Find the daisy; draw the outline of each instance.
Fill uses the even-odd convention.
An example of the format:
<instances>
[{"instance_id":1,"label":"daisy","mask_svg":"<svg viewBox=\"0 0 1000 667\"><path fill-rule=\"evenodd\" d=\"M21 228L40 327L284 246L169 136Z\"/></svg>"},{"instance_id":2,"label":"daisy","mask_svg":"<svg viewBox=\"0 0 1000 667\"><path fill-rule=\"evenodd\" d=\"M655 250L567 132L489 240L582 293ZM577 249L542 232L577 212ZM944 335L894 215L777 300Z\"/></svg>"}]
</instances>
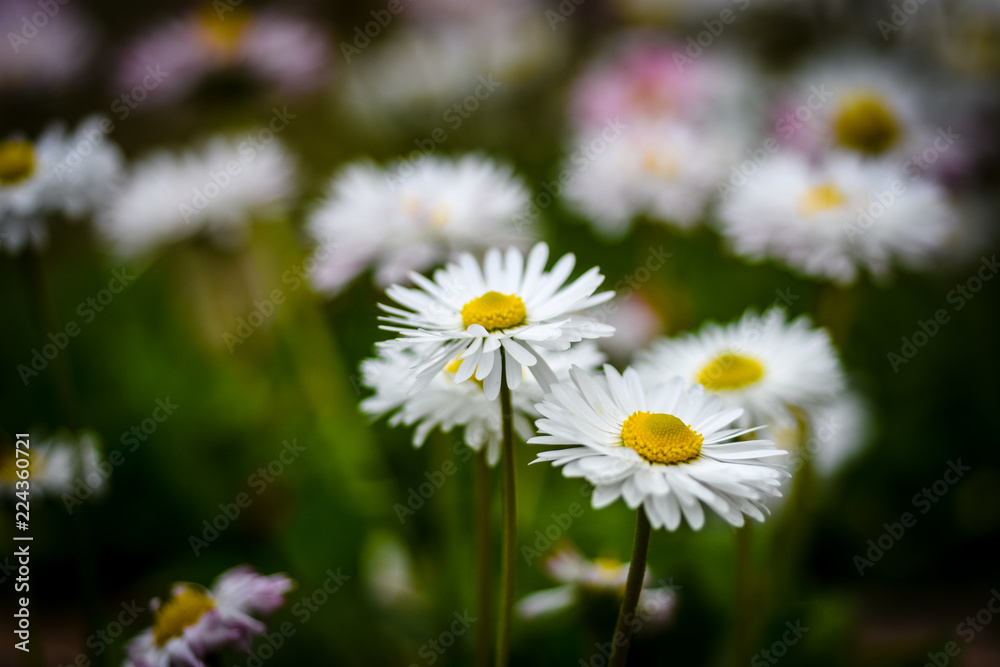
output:
<instances>
[{"instance_id":1,"label":"daisy","mask_svg":"<svg viewBox=\"0 0 1000 667\"><path fill-rule=\"evenodd\" d=\"M329 183L327 198L309 215L308 232L323 245L316 253L312 280L317 289L330 294L336 293L370 264L374 264L376 282L381 286L403 281L411 270L423 270L443 260L452 252L479 249L526 240L530 232L515 222L515 216L527 206L530 192L510 168L480 155L467 155L456 159L425 157L415 164L402 159L383 168L367 162L349 165Z\"/></svg>"},{"instance_id":2,"label":"daisy","mask_svg":"<svg viewBox=\"0 0 1000 667\"><path fill-rule=\"evenodd\" d=\"M724 401L676 376L644 386L637 371L628 368L623 375L607 364L602 374L592 375L575 368L570 373L571 381L557 384L536 408L544 416L536 422L540 435L529 440L529 444L572 446L540 453L535 461L550 461L568 477L583 477L594 485L593 506L602 509L621 497L630 508L641 508L653 527L675 530L684 519L696 531L704 525L703 503L734 527L744 525L744 514L762 522L768 510L763 501L781 495L780 485L787 472L767 459L786 454L767 440L736 440L754 430L725 428L743 415L743 409L727 407Z\"/></svg>"},{"instance_id":3,"label":"daisy","mask_svg":"<svg viewBox=\"0 0 1000 667\"><path fill-rule=\"evenodd\" d=\"M86 482L89 489L86 497L103 490L105 476L100 473L99 465L101 461L100 448L97 437L93 432L85 431L75 434L61 430L48 438L31 444L28 468L28 486L18 484L21 479L16 472L23 469L16 465L17 458L12 447L0 457L0 494L11 497L18 491L30 490L31 498L40 498L46 496L64 496L75 491L81 482ZM66 501L68 510L74 501Z\"/></svg>"},{"instance_id":4,"label":"daisy","mask_svg":"<svg viewBox=\"0 0 1000 667\"><path fill-rule=\"evenodd\" d=\"M858 393L848 390L839 393L829 401L811 409L803 415L808 425L806 442L802 443L802 427L797 424L779 424L768 428L766 432L775 442L777 446L789 453L789 467L796 467L807 460L822 477L831 477L860 452L870 435L871 417L867 403Z\"/></svg>"},{"instance_id":5,"label":"daisy","mask_svg":"<svg viewBox=\"0 0 1000 667\"><path fill-rule=\"evenodd\" d=\"M164 602L154 598L151 605L155 615L155 624L128 643L126 667L166 667L174 664L189 667L205 667L205 655L226 647L248 652L252 638L266 631L266 625L251 614L268 615L284 603L284 596L294 585L285 574L262 576L246 565L229 570L218 577L210 591L192 583L175 584L170 599Z\"/></svg>"},{"instance_id":6,"label":"daisy","mask_svg":"<svg viewBox=\"0 0 1000 667\"><path fill-rule=\"evenodd\" d=\"M410 397L406 383L399 382L401 377L406 377L423 356L419 350L397 346L383 347L378 357L364 361L361 367L363 383L375 391L374 395L361 402L361 409L375 418L390 414L389 425L415 426L412 445L419 448L432 430L437 428L446 433L460 425L464 431L464 443L477 452L485 446L489 465L495 465L499 461L502 436L500 406L498 402L487 398L483 390L483 383L470 378L462 382L456 382L456 374L462 362L457 358L450 363L420 392ZM533 404L542 399L544 391L531 373L523 372L522 385L512 398L515 432L525 440L533 434L531 420L538 416ZM595 370L604 359L593 344L585 342L562 352L545 350L538 353L558 377L564 376L573 365Z\"/></svg>"},{"instance_id":7,"label":"daisy","mask_svg":"<svg viewBox=\"0 0 1000 667\"><path fill-rule=\"evenodd\" d=\"M559 550L545 560L545 569L551 577L561 584L557 587L535 592L522 599L518 604L517 611L522 618L531 619L560 612L580 603L585 597L596 596L620 598L627 582L629 564L612 558L585 559L572 545ZM639 601L639 613L644 622L652 627L665 625L672 617L676 604L675 587L669 584L653 588L653 576L647 571L645 575Z\"/></svg>"},{"instance_id":8,"label":"daisy","mask_svg":"<svg viewBox=\"0 0 1000 667\"><path fill-rule=\"evenodd\" d=\"M247 139L215 137L198 147L178 154L160 150L137 162L121 191L101 215L100 226L109 243L119 252L126 255L136 255L204 232L222 243L241 237L250 219L270 217L282 213L294 188L295 164L279 142L260 143Z\"/></svg>"},{"instance_id":9,"label":"daisy","mask_svg":"<svg viewBox=\"0 0 1000 667\"><path fill-rule=\"evenodd\" d=\"M569 207L588 219L598 233L610 238L619 237L628 232L636 216L643 215L681 229L691 229L701 220L707 204L716 191L716 185L735 160L738 142L731 141L725 132L707 132L677 121L662 121L655 123L635 123L627 126L618 136L608 139L606 134L582 135L574 142L577 147L564 165L563 173L568 174L563 196Z\"/></svg>"},{"instance_id":10,"label":"daisy","mask_svg":"<svg viewBox=\"0 0 1000 667\"><path fill-rule=\"evenodd\" d=\"M613 292L593 293L604 279L596 266L568 285L564 285L576 262L572 254L564 255L549 272L545 270L549 250L547 244L539 243L532 248L526 260L516 248L509 248L504 256L497 248L487 251L482 269L470 253L461 255L458 260L435 272L433 281L415 273L411 274L415 289L392 284L386 294L403 308L379 305L388 315L380 318L390 324L381 327L401 334L392 344L428 344L421 352L414 374L416 379L410 394L415 394L424 388L455 358L461 359L454 381L462 382L472 377L483 382L486 398L494 401L500 392L502 368L506 367L506 387L515 390L522 382L522 366L529 367L544 389L553 379L552 372L534 349L567 350L572 343L612 335L613 329L581 313L612 298Z\"/></svg>"},{"instance_id":11,"label":"daisy","mask_svg":"<svg viewBox=\"0 0 1000 667\"><path fill-rule=\"evenodd\" d=\"M131 44L124 53L117 77L117 89L126 91L140 85L147 89L147 95L140 107L179 101L193 93L213 76L227 75L235 77L245 76L251 85L261 85L283 98L309 92L325 84L328 79L332 57L327 36L313 22L270 11L253 12L229 7L226 12L213 5L158 26ZM147 85L151 74L160 72L154 86Z\"/></svg>"},{"instance_id":12,"label":"daisy","mask_svg":"<svg viewBox=\"0 0 1000 667\"><path fill-rule=\"evenodd\" d=\"M36 141L16 135L0 141L0 243L9 253L16 253L28 246L43 247L48 237L47 221L53 214L75 219L89 215L112 196L119 178L123 160L120 150L106 135L107 119L91 117L81 122L74 133L67 133L63 125L58 123L50 125Z\"/></svg>"},{"instance_id":13,"label":"daisy","mask_svg":"<svg viewBox=\"0 0 1000 667\"><path fill-rule=\"evenodd\" d=\"M29 34L30 28L36 28L33 19L43 7L33 0L5 0L0 6L0 24L8 29L5 35L6 41L13 53L0 58L0 92L5 95L59 90L79 81L79 75L90 61L98 41L92 24L79 13L76 7L60 3L57 18L53 17Z\"/></svg>"},{"instance_id":14,"label":"daisy","mask_svg":"<svg viewBox=\"0 0 1000 667\"><path fill-rule=\"evenodd\" d=\"M957 234L958 218L943 189L932 181L905 173L899 166L880 160L865 160L850 154L834 154L816 164L797 154L789 153L773 156L744 186L730 195L719 210L722 232L736 253L755 261L775 258L803 274L845 285L853 283L864 268L877 279L886 279L894 261L913 269L927 268Z\"/></svg>"},{"instance_id":15,"label":"daisy","mask_svg":"<svg viewBox=\"0 0 1000 667\"><path fill-rule=\"evenodd\" d=\"M784 309L774 308L761 315L749 310L739 321L726 325L707 323L699 332L654 342L648 351L639 353L635 369L649 383L661 382L678 375L686 382L700 384L711 394L717 395L730 407L745 410L745 424L754 423L794 422L790 408L807 410L830 400L843 386L842 369L828 332L814 327L806 316L787 323Z\"/></svg>"}]
</instances>

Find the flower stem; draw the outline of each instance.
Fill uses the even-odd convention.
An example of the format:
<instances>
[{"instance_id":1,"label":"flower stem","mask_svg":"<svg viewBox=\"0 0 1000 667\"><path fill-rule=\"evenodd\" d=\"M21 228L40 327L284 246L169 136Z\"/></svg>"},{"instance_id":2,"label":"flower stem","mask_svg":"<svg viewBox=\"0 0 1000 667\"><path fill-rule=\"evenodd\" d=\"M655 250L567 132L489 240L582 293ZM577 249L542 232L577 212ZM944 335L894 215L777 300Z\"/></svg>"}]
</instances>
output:
<instances>
[{"instance_id":1,"label":"flower stem","mask_svg":"<svg viewBox=\"0 0 1000 667\"><path fill-rule=\"evenodd\" d=\"M753 603L753 594L751 590L751 574L752 526L749 522L736 530L735 571L735 587L734 654L734 665L743 666L750 658L749 653Z\"/></svg>"},{"instance_id":2,"label":"flower stem","mask_svg":"<svg viewBox=\"0 0 1000 667\"><path fill-rule=\"evenodd\" d=\"M477 570L477 617L478 621L476 645L476 667L489 667L490 659L492 600L492 525L490 472L487 461L487 448L486 444L475 457L475 535Z\"/></svg>"},{"instance_id":3,"label":"flower stem","mask_svg":"<svg viewBox=\"0 0 1000 667\"><path fill-rule=\"evenodd\" d=\"M635 535L630 565L625 590L612 641L612 647L608 667L625 667L639 599L644 581L651 529L649 521L642 507L638 509Z\"/></svg>"},{"instance_id":4,"label":"flower stem","mask_svg":"<svg viewBox=\"0 0 1000 667\"><path fill-rule=\"evenodd\" d=\"M501 460L502 484L501 488L502 502L502 542L501 565L500 603L495 660L495 667L506 667L508 660L514 601L514 590L516 555L516 509L513 416L511 393L506 378L506 353L501 349L501 372L502 376L500 394L502 425L502 441Z\"/></svg>"}]
</instances>

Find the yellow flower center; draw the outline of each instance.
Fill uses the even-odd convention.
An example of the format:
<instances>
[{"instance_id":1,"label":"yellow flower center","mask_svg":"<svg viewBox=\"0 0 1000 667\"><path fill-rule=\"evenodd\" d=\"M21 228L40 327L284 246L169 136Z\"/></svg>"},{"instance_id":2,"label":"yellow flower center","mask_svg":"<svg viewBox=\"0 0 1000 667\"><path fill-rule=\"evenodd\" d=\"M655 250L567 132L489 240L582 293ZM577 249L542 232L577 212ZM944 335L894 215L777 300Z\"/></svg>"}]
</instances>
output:
<instances>
[{"instance_id":1,"label":"yellow flower center","mask_svg":"<svg viewBox=\"0 0 1000 667\"><path fill-rule=\"evenodd\" d=\"M705 366L697 377L697 382L712 391L739 389L759 381L763 376L763 366L758 362L749 358L727 353L720 356Z\"/></svg>"},{"instance_id":2,"label":"yellow flower center","mask_svg":"<svg viewBox=\"0 0 1000 667\"><path fill-rule=\"evenodd\" d=\"M35 478L40 471L44 471L44 459L36 450L32 453L30 458L25 458L28 462L27 466L23 467L16 466L17 458L14 450L9 450L9 456L7 451L0 456L0 484L6 484L12 486L22 478L17 475L17 470L29 470L28 479Z\"/></svg>"},{"instance_id":3,"label":"yellow flower center","mask_svg":"<svg viewBox=\"0 0 1000 667\"><path fill-rule=\"evenodd\" d=\"M659 177L665 180L672 180L676 177L678 170L678 164L676 160L672 155L663 153L657 154L652 151L648 151L643 154L641 161L641 168L648 173Z\"/></svg>"},{"instance_id":4,"label":"yellow flower center","mask_svg":"<svg viewBox=\"0 0 1000 667\"><path fill-rule=\"evenodd\" d=\"M153 629L154 641L158 647L163 647L172 638L181 636L185 628L194 624L207 612L215 607L214 601L207 595L193 588L189 587L177 594L158 609Z\"/></svg>"},{"instance_id":5,"label":"yellow flower center","mask_svg":"<svg viewBox=\"0 0 1000 667\"><path fill-rule=\"evenodd\" d=\"M463 360L460 358L455 358L445 367L444 371L453 376L456 374ZM466 380L476 383L483 390L483 381L476 379L474 375L475 369L473 372L473 376Z\"/></svg>"},{"instance_id":6,"label":"yellow flower center","mask_svg":"<svg viewBox=\"0 0 1000 667\"><path fill-rule=\"evenodd\" d=\"M671 414L652 413L643 411L636 411L626 419L622 426L621 433L623 444L637 452L646 460L654 463L673 464L689 461L699 455L704 440L702 435Z\"/></svg>"},{"instance_id":7,"label":"yellow flower center","mask_svg":"<svg viewBox=\"0 0 1000 667\"><path fill-rule=\"evenodd\" d=\"M11 185L16 184L27 179L34 173L36 164L34 148L30 142L16 140L12 141L0 141L0 185Z\"/></svg>"},{"instance_id":8,"label":"yellow flower center","mask_svg":"<svg viewBox=\"0 0 1000 667\"><path fill-rule=\"evenodd\" d=\"M207 45L221 53L230 55L235 54L238 50L251 17L249 12L238 10L219 16L215 9L206 8L199 15L199 26L202 38Z\"/></svg>"},{"instance_id":9,"label":"yellow flower center","mask_svg":"<svg viewBox=\"0 0 1000 667\"><path fill-rule=\"evenodd\" d=\"M845 194L832 183L827 182L813 187L806 191L800 198L798 204L799 213L805 217L810 217L822 212L830 210L844 205L847 201Z\"/></svg>"},{"instance_id":10,"label":"yellow flower center","mask_svg":"<svg viewBox=\"0 0 1000 667\"><path fill-rule=\"evenodd\" d=\"M879 95L872 93L860 93L850 96L842 102L834 120L834 130L839 143L849 148L873 155L883 153L895 144L901 133L900 125L893 112Z\"/></svg>"},{"instance_id":11,"label":"yellow flower center","mask_svg":"<svg viewBox=\"0 0 1000 667\"><path fill-rule=\"evenodd\" d=\"M495 331L523 324L526 318L526 309L522 299L515 295L504 295L494 291L490 291L466 303L461 310L463 325L467 328L473 324L479 324L489 331Z\"/></svg>"}]
</instances>

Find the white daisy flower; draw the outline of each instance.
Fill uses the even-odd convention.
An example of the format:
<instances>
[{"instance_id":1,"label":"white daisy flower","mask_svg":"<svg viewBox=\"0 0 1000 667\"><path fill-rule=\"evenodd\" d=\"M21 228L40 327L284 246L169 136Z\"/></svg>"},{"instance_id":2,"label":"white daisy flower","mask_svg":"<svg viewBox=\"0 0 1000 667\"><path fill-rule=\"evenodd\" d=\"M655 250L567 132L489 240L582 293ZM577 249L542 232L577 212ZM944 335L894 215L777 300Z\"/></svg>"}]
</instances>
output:
<instances>
[{"instance_id":1,"label":"white daisy flower","mask_svg":"<svg viewBox=\"0 0 1000 667\"><path fill-rule=\"evenodd\" d=\"M381 285L402 282L411 270L421 271L446 258L450 252L479 249L526 240L529 232L515 223L514 217L528 205L529 191L509 167L477 154L455 159L425 157L416 164L405 161L394 162L382 169L369 162L347 166L329 185L327 198L309 217L308 232L323 245L317 252L312 278L317 289L335 294L370 264L376 265L376 281Z\"/></svg>"},{"instance_id":2,"label":"white daisy flower","mask_svg":"<svg viewBox=\"0 0 1000 667\"><path fill-rule=\"evenodd\" d=\"M458 426L464 427L464 443L477 452L485 446L489 465L495 465L499 459L502 437L500 404L487 398L483 390L483 382L470 379L456 383L456 374L462 362L457 358L450 363L419 393L409 396L409 386L399 380L408 377L423 355L416 350L399 346L383 346L378 357L366 360L361 365L363 383L375 391L374 395L362 401L361 408L374 418L393 413L388 423L392 426L403 425L414 426L413 446L421 447L430 432L437 428L446 433ZM533 406L545 393L532 374L523 371L523 385L512 396L515 431L525 440L533 435L531 420L539 415ZM538 352L557 377L564 377L573 365L595 370L603 361L603 356L592 343L583 343L560 352L544 350Z\"/></svg>"},{"instance_id":3,"label":"white daisy flower","mask_svg":"<svg viewBox=\"0 0 1000 667\"><path fill-rule=\"evenodd\" d=\"M285 574L262 576L246 565L229 570L218 577L211 590L189 583L175 584L171 598L165 602L153 599L151 606L155 614L155 624L128 643L126 667L169 667L174 664L189 667L204 667L206 655L227 646L243 652L249 650L251 639L267 630L265 624L250 614L269 614L284 603L284 596L294 585Z\"/></svg>"},{"instance_id":4,"label":"white daisy flower","mask_svg":"<svg viewBox=\"0 0 1000 667\"><path fill-rule=\"evenodd\" d=\"M48 235L46 221L51 214L58 214L74 219L87 216L111 197L118 182L123 160L120 150L106 134L107 119L92 116L80 123L75 132L68 134L62 124L57 123L49 126L36 142L16 136L0 141L0 245L12 253L19 252L28 245L43 247Z\"/></svg>"},{"instance_id":5,"label":"white daisy flower","mask_svg":"<svg viewBox=\"0 0 1000 667\"><path fill-rule=\"evenodd\" d=\"M28 480L31 497L56 496L72 493L81 482L86 482L89 489L88 497L93 493L100 493L104 487L105 475L100 474L99 465L101 458L97 435L85 430L75 435L67 431L60 431L48 438L31 444L27 469L29 473ZM16 466L17 458L12 447L0 457L0 495L9 496L24 490L16 485L21 479L16 472L25 468Z\"/></svg>"},{"instance_id":6,"label":"white daisy flower","mask_svg":"<svg viewBox=\"0 0 1000 667\"><path fill-rule=\"evenodd\" d=\"M768 428L766 432L775 442L778 447L789 452L788 463L790 467L796 466L799 461L810 461L814 469L823 477L829 477L833 475L861 451L867 440L870 432L871 417L869 407L861 395L853 391L842 391L830 401L809 410L805 415L809 426L805 443L801 442L802 434L800 424L780 424Z\"/></svg>"},{"instance_id":7,"label":"white daisy flower","mask_svg":"<svg viewBox=\"0 0 1000 667\"><path fill-rule=\"evenodd\" d=\"M639 353L635 368L647 383L661 382L678 375L686 382L701 384L709 393L717 395L730 407L744 409L746 417L744 424L790 423L794 421L789 408L807 410L829 401L843 386L842 369L828 332L814 327L806 316L787 323L784 309L774 308L761 315L749 310L739 321L726 325L708 323L697 332L655 342L648 351Z\"/></svg>"},{"instance_id":8,"label":"white daisy flower","mask_svg":"<svg viewBox=\"0 0 1000 667\"><path fill-rule=\"evenodd\" d=\"M259 143L247 139L214 137L200 147L176 154L161 150L138 162L119 195L101 217L101 228L110 243L122 254L135 255L205 232L221 243L241 238L250 219L273 216L283 211L294 188L295 164L280 142Z\"/></svg>"},{"instance_id":9,"label":"white daisy flower","mask_svg":"<svg viewBox=\"0 0 1000 667\"><path fill-rule=\"evenodd\" d=\"M523 618L530 619L551 615L565 610L580 602L585 596L598 595L622 597L630 565L613 558L597 558L589 561L572 546L565 546L545 560L545 568L550 576L562 585L554 588L538 591L523 598L517 605L518 614ZM676 606L676 588L669 584L653 588L654 578L647 569L644 578L643 585L638 604L638 613L644 622L644 627L661 626L670 620Z\"/></svg>"},{"instance_id":10,"label":"white daisy flower","mask_svg":"<svg viewBox=\"0 0 1000 667\"><path fill-rule=\"evenodd\" d=\"M914 178L895 165L879 160L865 160L850 154L835 154L816 164L801 155L788 153L772 157L749 181L726 200L718 211L723 233L736 253L752 260L776 259L805 275L846 285L855 282L861 269L867 269L877 280L888 277L893 260L913 269L928 267L957 232L958 216L941 187L930 180Z\"/></svg>"},{"instance_id":11,"label":"white daisy flower","mask_svg":"<svg viewBox=\"0 0 1000 667\"><path fill-rule=\"evenodd\" d=\"M644 386L638 373L630 367L623 375L607 364L603 374L591 375L577 368L570 371L572 382L559 382L536 408L544 416L535 423L541 435L531 438L529 444L574 446L540 453L536 461L550 461L568 477L583 477L595 486L592 502L595 508L604 508L621 497L631 509L642 507L652 526L674 531L684 518L695 531L704 525L703 503L734 527L744 525L744 514L762 522L768 510L764 503L768 497L780 497L781 480L788 476L782 466L768 462L771 457L786 455L769 440L736 440L754 430L725 428L744 414L742 408L727 408L721 397L706 395L702 386L689 386L677 375L659 384Z\"/></svg>"},{"instance_id":12,"label":"white daisy flower","mask_svg":"<svg viewBox=\"0 0 1000 667\"><path fill-rule=\"evenodd\" d=\"M424 388L456 357L462 360L455 374L455 382L462 382L473 376L484 384L485 396L492 401L499 395L504 354L507 386L513 390L521 385L523 365L528 367L545 389L554 379L552 372L534 349L567 350L572 343L612 335L613 329L582 314L586 310L613 298L614 292L593 293L604 279L596 266L568 285L564 285L576 262L572 254L564 255L549 272L545 270L549 250L547 244L539 243L532 248L526 261L518 249L509 248L504 256L495 248L487 251L482 269L471 254L462 254L457 262L435 272L433 281L415 273L410 276L417 288L408 288L392 284L386 294L404 308L379 304L388 315L380 318L389 323L382 328L400 333L400 337L388 344L430 344L420 354L411 395Z\"/></svg>"},{"instance_id":13,"label":"white daisy flower","mask_svg":"<svg viewBox=\"0 0 1000 667\"><path fill-rule=\"evenodd\" d=\"M723 131L702 131L689 124L669 120L653 123L635 123L627 126L619 135L609 139L606 134L582 135L574 143L581 148L573 151L563 170L572 174L562 194L568 205L591 222L596 231L608 237L620 237L628 231L637 215L646 215L658 221L683 229L693 228L701 219L707 204L716 191L716 184L736 159L739 142L729 139Z\"/></svg>"}]
</instances>

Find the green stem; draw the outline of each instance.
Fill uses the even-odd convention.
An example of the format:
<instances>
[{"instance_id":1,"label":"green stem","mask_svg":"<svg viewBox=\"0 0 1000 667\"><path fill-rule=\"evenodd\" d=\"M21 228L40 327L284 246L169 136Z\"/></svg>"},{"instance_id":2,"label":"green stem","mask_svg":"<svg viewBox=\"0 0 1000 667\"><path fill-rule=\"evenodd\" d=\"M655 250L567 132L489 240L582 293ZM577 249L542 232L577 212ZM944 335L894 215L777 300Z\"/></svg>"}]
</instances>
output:
<instances>
[{"instance_id":1,"label":"green stem","mask_svg":"<svg viewBox=\"0 0 1000 667\"><path fill-rule=\"evenodd\" d=\"M734 652L734 664L741 667L749 660L750 639L752 632L750 625L753 606L753 594L751 588L752 525L748 521L744 526L736 530L735 575L735 587Z\"/></svg>"},{"instance_id":2,"label":"green stem","mask_svg":"<svg viewBox=\"0 0 1000 667\"><path fill-rule=\"evenodd\" d=\"M506 667L508 660L514 601L514 590L516 555L516 507L513 414L510 388L506 380L506 353L501 349L501 372L502 376L500 392L502 427L501 471L502 475L502 543L501 566L500 603L495 660L495 667Z\"/></svg>"},{"instance_id":3,"label":"green stem","mask_svg":"<svg viewBox=\"0 0 1000 667\"><path fill-rule=\"evenodd\" d=\"M475 535L477 570L477 617L478 621L476 645L476 667L489 667L490 659L492 602L492 524L490 474L487 458L488 445L484 445L475 457L475 492Z\"/></svg>"},{"instance_id":4,"label":"green stem","mask_svg":"<svg viewBox=\"0 0 1000 667\"><path fill-rule=\"evenodd\" d=\"M608 667L625 667L638 604L644 581L651 528L649 521L643 508L638 509L635 535L630 565L625 590L612 641L612 647Z\"/></svg>"}]
</instances>

